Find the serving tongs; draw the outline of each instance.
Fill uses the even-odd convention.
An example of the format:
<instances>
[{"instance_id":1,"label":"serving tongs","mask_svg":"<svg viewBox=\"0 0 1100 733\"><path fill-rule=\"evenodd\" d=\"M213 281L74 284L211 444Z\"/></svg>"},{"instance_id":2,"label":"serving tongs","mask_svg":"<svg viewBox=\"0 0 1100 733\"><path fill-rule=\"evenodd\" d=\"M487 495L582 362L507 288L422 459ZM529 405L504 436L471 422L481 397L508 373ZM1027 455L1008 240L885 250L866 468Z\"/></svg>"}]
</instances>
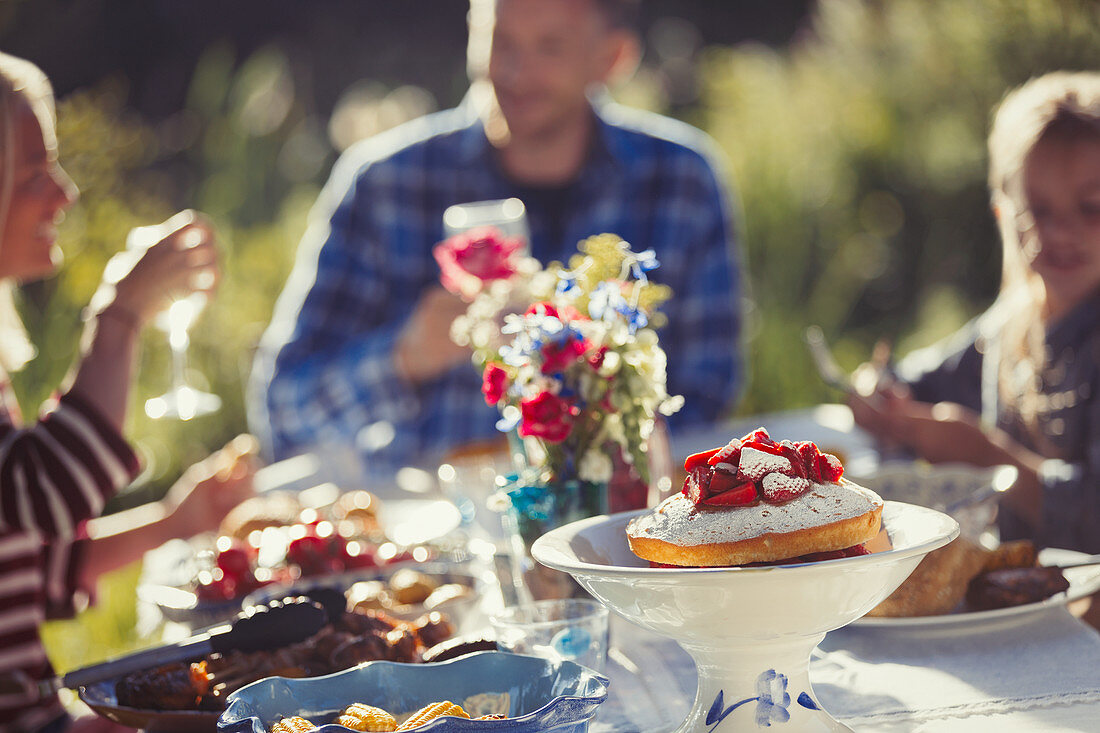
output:
<instances>
[{"instance_id":1,"label":"serving tongs","mask_svg":"<svg viewBox=\"0 0 1100 733\"><path fill-rule=\"evenodd\" d=\"M275 648L301 641L318 632L329 618L322 605L309 598L297 597L251 607L239 614L232 622L215 626L182 641L137 652L68 672L64 675L42 680L32 680L22 672L0 676L0 693L25 693L29 688L36 689L40 697L50 696L62 688L76 688L141 670L200 657L214 652L251 651Z\"/></svg>"},{"instance_id":2,"label":"serving tongs","mask_svg":"<svg viewBox=\"0 0 1100 733\"><path fill-rule=\"evenodd\" d=\"M1040 566L1050 568L1067 569L1083 567L1096 565L1100 565L1100 554L1096 554L1078 559L1065 562Z\"/></svg>"}]
</instances>

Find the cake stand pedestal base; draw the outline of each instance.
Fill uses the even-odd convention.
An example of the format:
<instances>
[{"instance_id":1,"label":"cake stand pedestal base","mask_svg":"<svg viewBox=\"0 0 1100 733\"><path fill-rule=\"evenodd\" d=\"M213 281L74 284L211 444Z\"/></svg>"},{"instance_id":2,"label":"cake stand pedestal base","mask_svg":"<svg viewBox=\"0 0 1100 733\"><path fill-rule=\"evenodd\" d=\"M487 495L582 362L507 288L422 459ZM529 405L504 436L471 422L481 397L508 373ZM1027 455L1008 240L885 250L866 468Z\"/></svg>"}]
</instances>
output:
<instances>
[{"instance_id":1,"label":"cake stand pedestal base","mask_svg":"<svg viewBox=\"0 0 1100 733\"><path fill-rule=\"evenodd\" d=\"M847 731L851 730L828 715L819 705L810 685L808 667L810 655L825 634L813 636L741 641L715 640L705 645L679 642L695 661L698 673L698 685L695 702L687 718L675 733L718 733L752 730L775 725L790 733Z\"/></svg>"}]
</instances>

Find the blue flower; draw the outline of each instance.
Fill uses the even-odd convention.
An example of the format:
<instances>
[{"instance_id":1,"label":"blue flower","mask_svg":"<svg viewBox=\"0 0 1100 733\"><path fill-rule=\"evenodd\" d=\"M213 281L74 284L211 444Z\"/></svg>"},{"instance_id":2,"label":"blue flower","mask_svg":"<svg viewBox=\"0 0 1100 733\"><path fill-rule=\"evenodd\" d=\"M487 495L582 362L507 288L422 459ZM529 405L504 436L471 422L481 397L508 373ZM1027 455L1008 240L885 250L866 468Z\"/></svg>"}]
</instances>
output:
<instances>
[{"instance_id":1,"label":"blue flower","mask_svg":"<svg viewBox=\"0 0 1100 733\"><path fill-rule=\"evenodd\" d=\"M589 315L596 320L609 321L619 309L628 305L622 295L620 287L617 283L603 281L598 284L590 297L589 304Z\"/></svg>"},{"instance_id":2,"label":"blue flower","mask_svg":"<svg viewBox=\"0 0 1100 733\"><path fill-rule=\"evenodd\" d=\"M624 310L620 311L627 321L630 334L636 333L639 328L644 328L648 323L648 316L640 309L627 306Z\"/></svg>"},{"instance_id":3,"label":"blue flower","mask_svg":"<svg viewBox=\"0 0 1100 733\"><path fill-rule=\"evenodd\" d=\"M660 264L656 257L654 249L648 249L634 255L640 268L644 271L651 271L657 269Z\"/></svg>"},{"instance_id":4,"label":"blue flower","mask_svg":"<svg viewBox=\"0 0 1100 733\"><path fill-rule=\"evenodd\" d=\"M578 287L576 281L576 275L573 271L562 270L559 274L556 289L556 294L564 294Z\"/></svg>"},{"instance_id":5,"label":"blue flower","mask_svg":"<svg viewBox=\"0 0 1100 733\"><path fill-rule=\"evenodd\" d=\"M758 677L756 685L758 694L756 712L756 721L758 726L769 727L772 722L784 723L788 721L790 717L787 707L790 703L791 699L786 690L787 686L787 677L772 670L767 670Z\"/></svg>"},{"instance_id":6,"label":"blue flower","mask_svg":"<svg viewBox=\"0 0 1100 733\"><path fill-rule=\"evenodd\" d=\"M772 723L784 723L789 721L790 714L787 708L791 701L787 688L787 676L778 673L772 668L758 675L756 686L757 696L741 700L725 707L723 691L719 691L706 716L705 723L712 733L736 709L753 701L757 703L755 711L755 720L758 727L770 727ZM806 692L799 695L799 704L810 709L819 709Z\"/></svg>"}]
</instances>

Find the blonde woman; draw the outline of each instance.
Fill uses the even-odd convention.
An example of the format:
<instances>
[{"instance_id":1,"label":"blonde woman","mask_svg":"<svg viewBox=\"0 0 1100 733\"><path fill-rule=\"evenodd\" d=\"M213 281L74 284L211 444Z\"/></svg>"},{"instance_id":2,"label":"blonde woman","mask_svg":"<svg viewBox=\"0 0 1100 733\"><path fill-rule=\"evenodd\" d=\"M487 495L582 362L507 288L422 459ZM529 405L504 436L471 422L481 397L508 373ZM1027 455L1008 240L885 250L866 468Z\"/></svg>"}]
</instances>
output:
<instances>
[{"instance_id":1,"label":"blonde woman","mask_svg":"<svg viewBox=\"0 0 1100 733\"><path fill-rule=\"evenodd\" d=\"M852 400L858 423L907 447L930 462L961 461L982 465L1009 463L1020 468L1020 479L1003 500L1000 522L1002 538L1031 537L1041 544L1095 553L1100 552L1100 74L1057 72L1032 80L1007 95L997 112L989 140L991 195L1003 242L1002 292L993 307L946 342L912 354L898 366L899 384L880 386L875 396Z\"/></svg>"},{"instance_id":2,"label":"blonde woman","mask_svg":"<svg viewBox=\"0 0 1100 733\"><path fill-rule=\"evenodd\" d=\"M225 511L249 494L251 470L238 444L189 471L164 501L91 523L111 494L130 481L138 468L136 457L121 435L139 331L164 305L165 297L215 285L217 262L211 229L196 215L183 213L162 225L162 236L106 294L101 307L89 320L80 359L67 383L35 422L23 423L7 376L14 370L34 367L34 353L13 306L14 284L52 274L62 258L56 243L56 224L78 196L76 187L58 163L51 89L45 76L31 63L0 53L0 731L59 731L74 727L56 697L40 698L31 682L53 674L37 632L41 620L73 611L74 601L98 573L126 563L173 536L187 536L215 526Z\"/></svg>"}]
</instances>

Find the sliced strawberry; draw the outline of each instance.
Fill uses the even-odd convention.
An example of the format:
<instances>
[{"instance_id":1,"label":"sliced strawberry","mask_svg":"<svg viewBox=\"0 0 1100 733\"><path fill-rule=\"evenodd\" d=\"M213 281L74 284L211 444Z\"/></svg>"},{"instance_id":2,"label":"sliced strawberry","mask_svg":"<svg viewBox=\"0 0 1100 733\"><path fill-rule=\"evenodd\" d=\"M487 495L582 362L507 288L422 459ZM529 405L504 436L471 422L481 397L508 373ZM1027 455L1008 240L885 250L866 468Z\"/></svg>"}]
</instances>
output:
<instances>
[{"instance_id":1,"label":"sliced strawberry","mask_svg":"<svg viewBox=\"0 0 1100 733\"><path fill-rule=\"evenodd\" d=\"M784 475L797 478L808 478L808 473L804 465L800 453L793 442L786 440L782 440L779 444L780 455L784 456L790 461L791 467L790 471L783 471Z\"/></svg>"},{"instance_id":2,"label":"sliced strawberry","mask_svg":"<svg viewBox=\"0 0 1100 733\"><path fill-rule=\"evenodd\" d=\"M821 474L822 481L829 482L836 482L843 476L843 467L839 459L834 455L826 453L822 453L819 457L817 462L819 470Z\"/></svg>"},{"instance_id":3,"label":"sliced strawberry","mask_svg":"<svg viewBox=\"0 0 1100 733\"><path fill-rule=\"evenodd\" d=\"M709 494L707 492L714 470L705 464L696 467L689 472L685 480L682 493L690 499L696 506L700 504L703 498Z\"/></svg>"},{"instance_id":4,"label":"sliced strawberry","mask_svg":"<svg viewBox=\"0 0 1100 733\"><path fill-rule=\"evenodd\" d=\"M844 549L807 554L796 559L799 562L812 562L861 556L871 554L869 550L862 544L844 548Z\"/></svg>"},{"instance_id":5,"label":"sliced strawberry","mask_svg":"<svg viewBox=\"0 0 1100 733\"><path fill-rule=\"evenodd\" d=\"M708 459L708 464L713 466L719 463L728 463L736 466L738 463L742 444L740 439L733 438L729 443Z\"/></svg>"},{"instance_id":6,"label":"sliced strawberry","mask_svg":"<svg viewBox=\"0 0 1100 733\"><path fill-rule=\"evenodd\" d=\"M685 461L684 466L685 471L690 472L697 467L707 465L709 459L720 452L723 448L716 448L693 454L688 456Z\"/></svg>"},{"instance_id":7,"label":"sliced strawberry","mask_svg":"<svg viewBox=\"0 0 1100 733\"><path fill-rule=\"evenodd\" d=\"M761 482L761 488L763 496L766 500L773 502L784 502L793 499L810 489L811 484L809 480L804 478L794 478L778 473L768 473Z\"/></svg>"},{"instance_id":8,"label":"sliced strawberry","mask_svg":"<svg viewBox=\"0 0 1100 733\"><path fill-rule=\"evenodd\" d=\"M815 482L820 482L822 479L821 472L818 465L818 458L821 454L816 444L808 441L794 443L801 459L803 466L806 471L806 477Z\"/></svg>"},{"instance_id":9,"label":"sliced strawberry","mask_svg":"<svg viewBox=\"0 0 1100 733\"><path fill-rule=\"evenodd\" d=\"M742 483L735 474L719 468L715 468L708 485L704 493L704 498L712 496L729 490Z\"/></svg>"},{"instance_id":10,"label":"sliced strawberry","mask_svg":"<svg viewBox=\"0 0 1100 733\"><path fill-rule=\"evenodd\" d=\"M775 442L764 427L759 427L741 438L741 443L755 443L761 445L775 445Z\"/></svg>"},{"instance_id":11,"label":"sliced strawberry","mask_svg":"<svg viewBox=\"0 0 1100 733\"><path fill-rule=\"evenodd\" d=\"M749 504L756 500L757 496L755 485L750 481L746 481L732 488L704 499L703 503L712 506L741 506Z\"/></svg>"},{"instance_id":12,"label":"sliced strawberry","mask_svg":"<svg viewBox=\"0 0 1100 733\"><path fill-rule=\"evenodd\" d=\"M742 448L750 447L756 450L778 456L782 455L779 445L773 442L747 441L742 441Z\"/></svg>"},{"instance_id":13,"label":"sliced strawberry","mask_svg":"<svg viewBox=\"0 0 1100 733\"><path fill-rule=\"evenodd\" d=\"M790 472L792 468L789 460L785 457L774 453L761 451L750 445L744 445L741 449L737 476L743 480L759 481L766 475L773 472Z\"/></svg>"}]
</instances>

